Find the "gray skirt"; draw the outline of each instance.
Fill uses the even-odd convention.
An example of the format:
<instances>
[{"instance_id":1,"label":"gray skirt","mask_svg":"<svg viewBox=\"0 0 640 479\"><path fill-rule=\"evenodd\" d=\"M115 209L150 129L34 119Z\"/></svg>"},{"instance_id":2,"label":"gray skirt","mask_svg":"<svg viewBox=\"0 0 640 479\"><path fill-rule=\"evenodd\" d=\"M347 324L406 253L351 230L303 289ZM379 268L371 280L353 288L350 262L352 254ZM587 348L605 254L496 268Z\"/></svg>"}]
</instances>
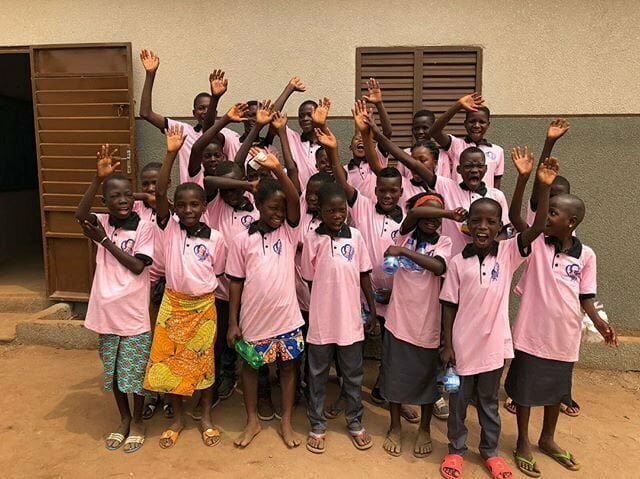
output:
<instances>
[{"instance_id":1,"label":"gray skirt","mask_svg":"<svg viewBox=\"0 0 640 479\"><path fill-rule=\"evenodd\" d=\"M440 396L437 386L437 376L440 369L439 353L437 348L430 349L417 346L395 338L391 332L387 330L383 336L381 381L380 382L380 391L383 398L390 402L396 403L422 405L435 403Z\"/></svg>"},{"instance_id":2,"label":"gray skirt","mask_svg":"<svg viewBox=\"0 0 640 479\"><path fill-rule=\"evenodd\" d=\"M516 404L528 407L558 405L565 397L571 397L573 363L541 358L516 349L514 358L511 363L505 383L505 390Z\"/></svg>"}]
</instances>

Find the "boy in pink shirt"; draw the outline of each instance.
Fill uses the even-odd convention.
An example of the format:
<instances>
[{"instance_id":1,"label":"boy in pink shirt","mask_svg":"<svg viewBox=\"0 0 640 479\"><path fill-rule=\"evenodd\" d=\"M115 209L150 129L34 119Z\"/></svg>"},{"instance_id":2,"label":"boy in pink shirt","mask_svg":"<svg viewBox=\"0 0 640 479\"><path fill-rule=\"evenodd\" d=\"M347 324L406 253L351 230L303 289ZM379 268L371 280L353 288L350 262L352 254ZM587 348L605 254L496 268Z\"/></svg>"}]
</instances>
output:
<instances>
[{"instance_id":1,"label":"boy in pink shirt","mask_svg":"<svg viewBox=\"0 0 640 479\"><path fill-rule=\"evenodd\" d=\"M305 236L302 255L302 271L304 279L309 282L311 293L309 328L307 339L307 349L309 368L309 398L308 413L311 426L306 446L309 451L319 454L325 452L326 420L324 410L329 369L335 354L342 372L343 386L347 399L345 415L349 432L354 446L359 450L369 449L372 445L371 437L361 424L363 409L361 398L364 329L371 332L376 328L376 309L369 274L372 267L365 243L359 231L346 225L347 213L347 202L344 190L336 183L328 183L319 188L318 195L322 224ZM365 296L369 312L364 328L361 311L360 289Z\"/></svg>"},{"instance_id":2,"label":"boy in pink shirt","mask_svg":"<svg viewBox=\"0 0 640 479\"><path fill-rule=\"evenodd\" d=\"M171 169L185 138L181 127L167 129L167 154L160 173L156 190L157 224L163 239L164 255L166 263L166 286L156 325L144 383L145 389L166 393L175 412L174 421L161 436L160 447L165 449L174 446L184 426L183 397L191 397L196 390L201 390L202 416L200 422L203 443L210 448L220 443L220 432L211 421L214 375L214 343L217 329L214 291L218 285L217 277L223 274L226 255L226 246L221 234L200 221L206 206L205 191L196 183L183 183L176 188L174 198L175 218L171 218L167 193Z\"/></svg>"},{"instance_id":3,"label":"boy in pink shirt","mask_svg":"<svg viewBox=\"0 0 640 479\"><path fill-rule=\"evenodd\" d=\"M297 358L304 352L304 342L301 327L304 323L296 300L295 279L295 255L299 239L300 206L297 190L274 155L268 154L265 160L259 161L261 166L274 173L278 181L267 177L261 181L255 197L260 216L248 230L237 235L232 242L225 272L230 281L230 323L227 338L230 347L241 337L250 343L267 364L277 362L280 375L282 402L282 414L279 433L289 449L299 446L300 442L292 429L291 420L296 391ZM258 391L258 371L244 363L242 371L244 399L247 416L247 424L241 436L235 442L235 446L245 448L261 430L257 413Z\"/></svg>"},{"instance_id":4,"label":"boy in pink shirt","mask_svg":"<svg viewBox=\"0 0 640 479\"><path fill-rule=\"evenodd\" d=\"M149 355L151 340L148 299L150 290L149 269L154 257L154 225L141 219L133 210L133 192L130 180L115 171L120 162L113 164L109 145L103 145L98 157L97 172L79 205L75 215L85 235L97 244L96 267L85 322L85 327L99 334L99 351L104 367L104 389L113 391L121 418L121 422L116 432L109 434L106 439L106 449L115 450L125 443L124 451L131 454L141 448L144 442L144 427L142 423L144 368ZM90 209L96 194L101 185L104 202L109 214L93 214ZM134 396L133 421L128 398L130 392Z\"/></svg>"},{"instance_id":5,"label":"boy in pink shirt","mask_svg":"<svg viewBox=\"0 0 640 479\"><path fill-rule=\"evenodd\" d=\"M555 158L549 158L541 165L537 174L541 184L540 203L535 222L515 237L498 243L496 239L502 227L501 205L493 199L483 198L471 203L467 220L472 242L450 261L440 297L444 310L443 315L444 348L441 355L443 365L454 364L461 379L458 392L450 394L450 413L448 421L449 454L445 456L440 469L441 475L447 479L459 478L462 474L463 456L466 451L467 429L465 425L467 406L475 395L481 430L480 453L494 479L505 479L513 476L506 462L498 456L498 443L500 432L500 419L498 411L498 390L505 359L514 357L508 315L509 291L513 274L531 252L531 245L544 229L548 204L549 187L557 174L558 166Z\"/></svg>"},{"instance_id":6,"label":"boy in pink shirt","mask_svg":"<svg viewBox=\"0 0 640 479\"><path fill-rule=\"evenodd\" d=\"M531 407L544 406L544 421L538 444L541 450L569 470L578 470L581 466L571 453L558 446L554 438L561 402L571 395L571 378L574 363L578 360L584 310L608 344L617 345L615 330L597 315L593 302L596 292L596 258L594 252L573 235L585 216L585 205L578 197L568 194L557 194L550 199L549 211L544 235L535 240L532 253L526 262L526 268L516 289L522 299L513 328L513 338L515 357L511 364L505 384L505 389L516 405L518 420L518 438L514 459L519 469L528 476L537 477L541 474L534 459L528 433L528 427ZM518 148L512 152L519 174L510 214L512 223L519 231L527 227L520 215L525 185L533 167L533 155ZM539 183L537 194L542 195L544 190Z\"/></svg>"}]
</instances>

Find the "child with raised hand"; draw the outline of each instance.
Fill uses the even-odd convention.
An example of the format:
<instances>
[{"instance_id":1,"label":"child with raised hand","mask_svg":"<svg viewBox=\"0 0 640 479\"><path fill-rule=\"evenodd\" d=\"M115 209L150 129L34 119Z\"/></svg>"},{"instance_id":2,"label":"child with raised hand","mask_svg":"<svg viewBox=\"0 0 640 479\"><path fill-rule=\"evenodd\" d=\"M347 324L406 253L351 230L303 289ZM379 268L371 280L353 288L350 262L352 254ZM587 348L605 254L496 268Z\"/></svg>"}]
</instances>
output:
<instances>
[{"instance_id":1,"label":"child with raised hand","mask_svg":"<svg viewBox=\"0 0 640 479\"><path fill-rule=\"evenodd\" d=\"M298 168L296 163L293 158L287 135L287 129L286 127L288 119L287 115L278 111L275 111L272 118L270 128L274 129L280 140L284 166L287 175L298 192L298 194L301 194L302 190L299 179Z\"/></svg>"},{"instance_id":2,"label":"child with raised hand","mask_svg":"<svg viewBox=\"0 0 640 479\"><path fill-rule=\"evenodd\" d=\"M481 430L480 454L494 479L505 479L513 475L504 459L498 457L498 444L500 433L500 417L498 411L498 391L505 359L514 357L508 315L509 290L514 272L531 253L532 243L544 231L549 201L549 189L558 171L558 161L549 157L538 169L537 176L540 182L539 206L534 223L513 238L497 242L497 237L502 227L501 205L493 199L481 198L471 204L467 221L472 242L450 261L440 297L443 308L444 349L441 354L442 364L455 366L460 377L460 389L449 397L450 412L448 423L449 454L445 456L440 469L441 475L447 479L460 478L462 474L463 456L467 449L467 429L465 423L468 404L475 396ZM521 194L525 184L520 184L513 196Z\"/></svg>"},{"instance_id":3,"label":"child with raised hand","mask_svg":"<svg viewBox=\"0 0 640 479\"><path fill-rule=\"evenodd\" d=\"M461 160L462 152L471 147L476 147L482 150L486 158L487 172L485 181L488 187L500 189L502 176L504 172L504 148L486 141L485 135L490 125L490 109L483 105L484 101L478 93L473 94L462 97L437 119L428 132L442 148L447 151L451 166L451 178L459 182L463 180L457 168ZM464 124L467 135L461 138L446 134L442 132L448 123L462 108L466 113Z\"/></svg>"},{"instance_id":4,"label":"child with raised hand","mask_svg":"<svg viewBox=\"0 0 640 479\"><path fill-rule=\"evenodd\" d=\"M306 446L309 451L320 454L326 450L326 423L324 410L330 365L335 355L342 373L343 389L347 398L345 413L349 433L355 447L360 450L370 449L373 441L362 425L363 407L361 397L361 389L363 377L363 351L364 329L371 333L376 327L376 308L370 281L371 263L363 238L359 231L346 225L347 213L347 199L343 188L335 183L326 183L317 191L322 222L316 229L305 236L302 254L302 274L310 286L311 294L307 348L309 372L309 400L308 413L311 427ZM369 312L364 328L361 314L360 291L364 294Z\"/></svg>"},{"instance_id":5,"label":"child with raised hand","mask_svg":"<svg viewBox=\"0 0 640 479\"><path fill-rule=\"evenodd\" d=\"M75 215L85 235L97 244L96 267L84 324L86 328L99 334L98 348L104 367L104 390L113 392L121 419L118 429L106 437L106 449L116 450L124 443L124 451L131 454L141 448L146 438L142 418L144 399L143 383L145 366L148 359L151 339L148 297L150 293L149 269L154 257L154 228L152 223L142 220L132 209L134 203L132 186L129 179L116 171L120 163L112 162L115 151L111 152L108 145L103 145L98 155L96 174L80 203ZM103 201L108 211L107 215L91 213L91 206L101 185ZM133 419L129 404L128 394L133 394Z\"/></svg>"},{"instance_id":6,"label":"child with raised hand","mask_svg":"<svg viewBox=\"0 0 640 479\"><path fill-rule=\"evenodd\" d=\"M299 240L300 207L298 194L295 187L274 155L268 154L264 160L258 159L258 150L252 153L261 166L276 175L277 181L268 177L261 181L255 195L256 206L260 213L259 219L251 225L249 229L236 236L231 244L225 272L230 281L230 322L227 338L229 347L233 347L235 341L242 338L250 343L266 364L277 363L280 375L282 402L281 422L279 432L288 448L299 447L300 441L293 431L291 421L296 392L297 358L304 352L304 342L301 327L304 323L296 299L294 258ZM258 395L258 371L243 363L242 372L244 399L247 416L247 422L244 432L234 443L241 448L246 447L261 430L257 409Z\"/></svg>"},{"instance_id":7,"label":"child with raised hand","mask_svg":"<svg viewBox=\"0 0 640 479\"><path fill-rule=\"evenodd\" d=\"M444 210L444 202L439 194L421 193L410 200L408 213L402 224L395 244L388 247L384 253L385 257L407 257L419 267L414 270L398 269L393 278L393 288L386 314L382 353L382 371L380 383L380 393L389 403L391 421L383 447L388 454L398 457L401 453L401 404L419 404L421 408L421 420L413 451L415 457L422 458L432 453L430 423L435 403L441 398L437 386L437 375L440 370L439 351L441 332L441 309L439 303L441 276L445 273L451 250L451 240L439 234L442 217L447 216L462 220L467 212L461 209L450 211ZM419 245L418 251L408 246L412 241Z\"/></svg>"},{"instance_id":8,"label":"child with raised hand","mask_svg":"<svg viewBox=\"0 0 640 479\"><path fill-rule=\"evenodd\" d=\"M211 102L214 111L220 97L204 92L197 94L193 102L193 118L198 122L195 126L167 118L153 110L152 103L152 91L160 60L154 52L145 49L140 52L140 58L146 73L145 80L141 96L140 109L140 116L157 128L164 132L168 128L174 126L181 126L187 137L178 155L179 161L180 183L191 181L188 171L189 159L191 148L195 142L202 134L204 121Z\"/></svg>"},{"instance_id":9,"label":"child with raised hand","mask_svg":"<svg viewBox=\"0 0 640 479\"><path fill-rule=\"evenodd\" d=\"M571 396L572 373L574 364L578 360L584 310L608 344L617 346L616 334L613 328L599 317L592 302L596 292L596 257L592 249L582 243L573 233L585 216L585 206L581 199L571 194L557 194L549 200L549 211L543 236L535 240L532 253L527 260L527 266L516 289L522 299L513 328L513 341L515 352L505 383L505 389L516 405L518 425L518 437L514 458L519 470L530 477L539 477L541 473L534 458L528 432L531 407L544 406L543 426L538 443L540 450L569 470L576 471L581 466L573 455L555 443L555 433L562 400ZM518 230L527 227L520 215L524 187L533 167L533 156L525 149L513 148L512 157L519 174L510 212L512 223ZM547 192L552 182L538 175L537 207L536 216L544 212Z\"/></svg>"},{"instance_id":10,"label":"child with raised hand","mask_svg":"<svg viewBox=\"0 0 640 479\"><path fill-rule=\"evenodd\" d=\"M226 255L226 246L221 234L201 221L206 205L205 191L196 183L183 183L177 187L174 196L175 218L171 217L167 195L167 191L171 169L185 138L181 127L175 125L167 130L167 154L160 173L156 190L157 224L163 237L164 256L166 261L166 286L155 329L144 385L145 389L167 393L176 415L171 425L161 436L160 447L167 448L174 446L184 426L183 398L191 396L197 390L201 390L202 416L200 422L203 443L209 447L217 445L220 440L220 432L211 422L212 388L214 381L214 343L217 329L214 291L218 285L217 277L223 274Z\"/></svg>"}]
</instances>

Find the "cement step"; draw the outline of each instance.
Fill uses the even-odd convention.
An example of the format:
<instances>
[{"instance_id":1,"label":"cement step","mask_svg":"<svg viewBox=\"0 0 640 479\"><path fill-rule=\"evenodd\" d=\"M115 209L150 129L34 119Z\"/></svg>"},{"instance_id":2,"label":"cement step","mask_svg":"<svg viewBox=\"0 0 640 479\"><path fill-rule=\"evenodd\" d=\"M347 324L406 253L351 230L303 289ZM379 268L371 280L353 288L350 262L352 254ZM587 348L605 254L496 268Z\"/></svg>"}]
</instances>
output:
<instances>
[{"instance_id":1,"label":"cement step","mask_svg":"<svg viewBox=\"0 0 640 479\"><path fill-rule=\"evenodd\" d=\"M66 320L72 317L71 305L64 303L58 303L35 313L0 313L0 343L9 343L15 340L17 335L16 331L18 323L19 324L40 320Z\"/></svg>"},{"instance_id":2,"label":"cement step","mask_svg":"<svg viewBox=\"0 0 640 479\"><path fill-rule=\"evenodd\" d=\"M0 297L0 313L25 313L27 314L39 312L54 304L47 297L34 294L10 294L5 295L3 293Z\"/></svg>"},{"instance_id":3,"label":"cement step","mask_svg":"<svg viewBox=\"0 0 640 479\"><path fill-rule=\"evenodd\" d=\"M24 344L32 344L63 348L66 349L97 349L97 334L84 328L84 321L69 319L64 320L36 320L19 323L16 328L17 334L17 341Z\"/></svg>"}]
</instances>

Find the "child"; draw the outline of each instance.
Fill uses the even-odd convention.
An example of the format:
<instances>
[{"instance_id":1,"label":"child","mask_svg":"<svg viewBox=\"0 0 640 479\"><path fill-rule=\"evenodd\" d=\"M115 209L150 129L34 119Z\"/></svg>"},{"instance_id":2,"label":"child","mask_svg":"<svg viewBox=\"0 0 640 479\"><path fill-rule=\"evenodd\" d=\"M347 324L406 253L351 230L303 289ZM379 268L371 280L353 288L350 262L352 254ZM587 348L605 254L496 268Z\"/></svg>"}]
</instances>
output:
<instances>
[{"instance_id":1,"label":"child","mask_svg":"<svg viewBox=\"0 0 640 479\"><path fill-rule=\"evenodd\" d=\"M97 172L79 205L75 215L87 237L97 243L96 266L85 322L85 327L99 334L99 353L104 366L104 389L113 391L121 418L121 422L116 432L109 434L106 439L106 449L116 450L125 442L124 452L133 453L142 447L145 437L142 415L144 400L143 382L145 365L149 356L151 340L148 297L150 292L149 268L154 258L154 232L152 224L141 219L132 209L134 200L131 182L128 178L116 172L120 162L113 164L109 145L103 145L98 157ZM102 184L103 199L109 214L93 214L90 209L96 194ZM128 399L129 393L133 394L133 422Z\"/></svg>"},{"instance_id":2,"label":"child","mask_svg":"<svg viewBox=\"0 0 640 479\"><path fill-rule=\"evenodd\" d=\"M451 178L457 182L462 181L462 176L458 169L462 153L470 147L476 147L482 150L486 158L487 171L485 178L486 187L500 189L502 176L504 172L504 153L503 148L487 141L485 136L490 124L490 109L482 105L482 98L476 93L461 98L451 107L437 119L429 131L429 135L434 138L439 145L447 151L450 160ZM442 131L448 123L461 109L465 109L466 113L464 124L467 135L461 138L446 134Z\"/></svg>"},{"instance_id":3,"label":"child","mask_svg":"<svg viewBox=\"0 0 640 479\"><path fill-rule=\"evenodd\" d=\"M268 154L266 160L260 162L261 166L274 173L277 179L267 178L260 182L255 198L260 217L248 230L237 235L232 242L226 268L226 274L230 281L230 323L227 337L230 348L239 337L250 343L267 364L277 362L280 377L282 404L280 434L286 446L293 449L301 443L292 430L291 420L296 391L297 359L305 349L301 327L304 323L296 301L294 258L299 240L300 205L297 191L274 155ZM244 399L248 422L243 433L235 442L235 446L245 448L261 430L257 415L258 387L258 371L244 363L242 371Z\"/></svg>"},{"instance_id":4,"label":"child","mask_svg":"<svg viewBox=\"0 0 640 479\"><path fill-rule=\"evenodd\" d=\"M393 288L386 315L382 352L382 368L380 394L389 402L391 422L383 447L388 454L398 457L401 453L401 404L421 404L421 420L413 451L414 457L423 458L432 453L432 445L430 433L430 422L435 402L441 398L437 386L437 375L440 369L439 356L441 318L439 302L440 278L446 271L446 263L450 256L451 240L438 234L443 216L462 220L467 212L461 209L450 211L445 210L441 195L422 193L410 200L408 213L401 226L396 244L388 247L383 255L408 258L420 267L421 271L410 271L400 268L393 277ZM411 239L425 248L421 253L408 246ZM438 217L430 215L430 209L435 209Z\"/></svg>"},{"instance_id":5,"label":"child","mask_svg":"<svg viewBox=\"0 0 640 479\"><path fill-rule=\"evenodd\" d=\"M466 449L467 430L465 423L468 404L475 396L481 430L480 454L494 479L505 479L513 475L504 459L498 457L498 443L500 432L500 417L498 411L498 391L505 359L514 357L508 315L509 290L514 272L531 252L531 243L543 232L548 207L549 187L557 174L558 166L555 158L547 158L537 172L541 187L539 206L534 223L515 237L498 243L496 239L502 227L501 205L493 199L481 198L471 204L467 219L472 242L450 261L440 297L444 307L443 316L444 348L441 354L442 364L454 364L460 377L460 389L449 397L450 413L448 421L449 454L445 456L440 469L441 474L445 479L461 478L464 456Z\"/></svg>"},{"instance_id":6,"label":"child","mask_svg":"<svg viewBox=\"0 0 640 479\"><path fill-rule=\"evenodd\" d=\"M307 339L310 399L308 410L311 427L306 446L309 451L319 454L325 452L326 420L323 413L330 365L336 353L343 379L343 388L347 397L346 413L347 425L354 446L361 451L372 447L371 437L361 424L363 409L361 398L364 329L362 320L359 290L364 293L369 311L365 327L369 333L375 329L376 310L370 279L371 264L364 241L359 231L346 225L347 213L346 194L340 186L334 183L327 183L317 191L322 222L317 229L305 235L302 256L302 271L304 279L309 282L311 293L309 328Z\"/></svg>"},{"instance_id":7,"label":"child","mask_svg":"<svg viewBox=\"0 0 640 479\"><path fill-rule=\"evenodd\" d=\"M578 359L584 309L608 345L618 345L614 329L599 317L592 302L596 292L596 258L592 249L582 243L574 235L574 231L584 218L585 205L578 197L568 194L557 194L551 198L544 236L536 240L524 273L516 289L522 300L513 328L513 338L515 357L511 364L505 384L505 389L516 405L518 425L518 438L514 456L518 469L531 477L541 476L533 455L528 430L531 407L544 406L544 420L538 445L541 450L569 470L576 471L581 467L573 455L556 444L554 437L562 400L571 396L572 369ZM519 230L527 227L520 215L524 186L533 166L533 155L516 147L512 153L519 175L510 213L512 224ZM538 210L545 206L541 197L544 193L543 186L538 184Z\"/></svg>"},{"instance_id":8,"label":"child","mask_svg":"<svg viewBox=\"0 0 640 479\"><path fill-rule=\"evenodd\" d=\"M171 169L185 138L181 127L175 126L167 130L167 154L160 173L156 190L156 198L158 226L163 237L164 255L166 262L166 286L155 329L144 385L145 389L166 393L175 412L174 421L161 436L160 447L167 449L175 444L184 426L183 402L181 398L192 396L195 390L201 390L202 416L200 423L204 445L211 447L220 443L220 431L212 424L210 411L212 403L214 377L214 343L217 330L214 291L218 285L217 277L223 274L226 255L226 248L222 235L202 222L201 218L205 211L206 200L204 190L196 183L183 183L176 188L174 199L176 220L170 216L167 190Z\"/></svg>"}]
</instances>

